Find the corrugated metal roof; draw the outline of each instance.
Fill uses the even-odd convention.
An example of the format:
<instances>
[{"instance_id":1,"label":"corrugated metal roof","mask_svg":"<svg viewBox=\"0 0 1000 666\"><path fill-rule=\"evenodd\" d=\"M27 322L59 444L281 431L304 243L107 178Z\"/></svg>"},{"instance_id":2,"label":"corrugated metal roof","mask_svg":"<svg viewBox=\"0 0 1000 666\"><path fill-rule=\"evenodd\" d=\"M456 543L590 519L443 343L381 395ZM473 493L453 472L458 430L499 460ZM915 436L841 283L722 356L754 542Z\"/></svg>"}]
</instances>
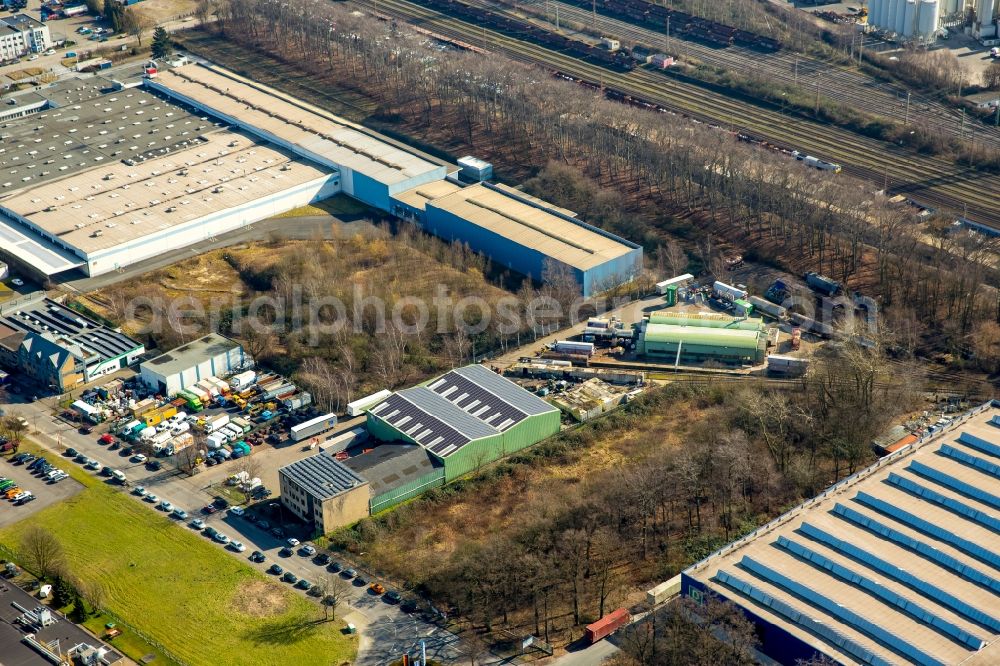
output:
<instances>
[{"instance_id":1,"label":"corrugated metal roof","mask_svg":"<svg viewBox=\"0 0 1000 666\"><path fill-rule=\"evenodd\" d=\"M728 551L707 558L684 573L842 663L894 663L997 664L1000 660L1000 534L1000 428L990 420L1000 414L999 403L991 403L986 410L971 414L956 428L916 445L892 461L869 470L797 508Z\"/></svg>"},{"instance_id":2,"label":"corrugated metal roof","mask_svg":"<svg viewBox=\"0 0 1000 666\"><path fill-rule=\"evenodd\" d=\"M364 479L331 456L321 453L292 463L279 469L279 474L283 474L291 481L301 487L304 491L320 501L332 498L342 493L367 483Z\"/></svg>"},{"instance_id":3,"label":"corrugated metal roof","mask_svg":"<svg viewBox=\"0 0 1000 666\"><path fill-rule=\"evenodd\" d=\"M509 193L478 184L463 188L451 194L427 202L427 207L440 209L493 233L510 239L517 243L579 270L586 270L628 253L635 249L611 237L603 235L554 213L558 211L544 209L519 200Z\"/></svg>"},{"instance_id":4,"label":"corrugated metal roof","mask_svg":"<svg viewBox=\"0 0 1000 666\"><path fill-rule=\"evenodd\" d=\"M700 327L650 323L645 326L643 334L645 343L674 343L681 342L686 344L725 347L740 349L757 350L761 333L759 331L732 329L704 328Z\"/></svg>"}]
</instances>

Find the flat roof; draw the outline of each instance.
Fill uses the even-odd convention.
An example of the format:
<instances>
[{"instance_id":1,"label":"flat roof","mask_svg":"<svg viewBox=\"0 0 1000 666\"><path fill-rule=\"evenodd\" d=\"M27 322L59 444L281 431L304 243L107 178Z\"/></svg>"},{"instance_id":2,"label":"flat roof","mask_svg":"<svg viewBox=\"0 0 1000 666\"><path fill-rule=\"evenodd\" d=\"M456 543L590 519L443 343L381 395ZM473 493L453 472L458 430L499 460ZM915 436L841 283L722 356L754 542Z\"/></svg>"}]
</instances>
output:
<instances>
[{"instance_id":1,"label":"flat roof","mask_svg":"<svg viewBox=\"0 0 1000 666\"><path fill-rule=\"evenodd\" d=\"M364 453L342 460L341 463L355 472L369 482L372 495L376 496L402 486L431 472L442 465L421 446L412 444L399 444L387 443L378 445Z\"/></svg>"},{"instance_id":2,"label":"flat roof","mask_svg":"<svg viewBox=\"0 0 1000 666\"><path fill-rule=\"evenodd\" d=\"M23 217L60 242L88 254L113 247L229 209L237 208L288 189L329 175L330 171L272 147L256 143L248 135L224 130L205 135L190 136L187 147L131 165L118 161L109 161L71 177L33 187L29 190L0 200L0 206Z\"/></svg>"},{"instance_id":3,"label":"flat roof","mask_svg":"<svg viewBox=\"0 0 1000 666\"><path fill-rule=\"evenodd\" d=\"M462 186L449 180L436 180L416 187L398 194L392 195L393 199L398 201L413 208L422 210L425 209L426 203L462 189Z\"/></svg>"},{"instance_id":4,"label":"flat roof","mask_svg":"<svg viewBox=\"0 0 1000 666\"><path fill-rule=\"evenodd\" d=\"M0 249L11 254L19 260L28 264L45 275L53 275L65 271L82 266L86 263L78 257L53 245L37 233L0 215Z\"/></svg>"},{"instance_id":5,"label":"flat roof","mask_svg":"<svg viewBox=\"0 0 1000 666\"><path fill-rule=\"evenodd\" d=\"M80 348L88 364L95 361L102 362L122 356L143 347L141 343L122 333L106 327L67 307L50 299L45 298L26 305L0 318L0 323L10 328L28 333L52 336L51 340L65 348L74 345Z\"/></svg>"},{"instance_id":6,"label":"flat roof","mask_svg":"<svg viewBox=\"0 0 1000 666\"><path fill-rule=\"evenodd\" d=\"M165 377L179 373L195 366L204 361L240 348L240 344L216 333L212 333L169 351L141 364L141 368L146 368L155 373Z\"/></svg>"},{"instance_id":7,"label":"flat roof","mask_svg":"<svg viewBox=\"0 0 1000 666\"><path fill-rule=\"evenodd\" d=\"M93 77L82 78L72 77L35 89L36 93L48 100L53 107L59 107L70 106L92 100L113 91L104 79Z\"/></svg>"},{"instance_id":8,"label":"flat roof","mask_svg":"<svg viewBox=\"0 0 1000 666\"><path fill-rule=\"evenodd\" d=\"M1000 403L994 402L965 415L944 432L902 450L807 502L754 533L691 567L683 573L842 663L883 661L889 663L994 664L1000 662L1000 444Z\"/></svg>"},{"instance_id":9,"label":"flat roof","mask_svg":"<svg viewBox=\"0 0 1000 666\"><path fill-rule=\"evenodd\" d=\"M317 500L323 501L368 483L367 481L332 456L322 453L302 459L280 468L278 473L284 475Z\"/></svg>"},{"instance_id":10,"label":"flat roof","mask_svg":"<svg viewBox=\"0 0 1000 666\"><path fill-rule=\"evenodd\" d=\"M226 75L220 68L191 64L163 72L149 82L153 87L162 86L222 114L238 117L246 123L345 167L355 170L383 184L392 185L439 170L441 167L396 146L382 141L362 131L360 127L344 119L321 115L272 94L238 77Z\"/></svg>"},{"instance_id":11,"label":"flat roof","mask_svg":"<svg viewBox=\"0 0 1000 666\"><path fill-rule=\"evenodd\" d=\"M197 136L216 129L222 125L193 115L180 107L141 90L131 89L99 95L90 84L40 90L39 94L49 99L79 95L79 100L64 99L60 106L6 122L2 132L3 141L0 147L0 200L23 189L33 189L44 183L78 174L122 160L177 150L195 140Z\"/></svg>"},{"instance_id":12,"label":"flat roof","mask_svg":"<svg viewBox=\"0 0 1000 666\"><path fill-rule=\"evenodd\" d=\"M428 202L428 206L446 211L464 220L579 270L586 270L628 253L635 249L610 236L599 233L556 213L552 208L546 209L518 199L521 195L490 188L482 184L476 184Z\"/></svg>"}]
</instances>

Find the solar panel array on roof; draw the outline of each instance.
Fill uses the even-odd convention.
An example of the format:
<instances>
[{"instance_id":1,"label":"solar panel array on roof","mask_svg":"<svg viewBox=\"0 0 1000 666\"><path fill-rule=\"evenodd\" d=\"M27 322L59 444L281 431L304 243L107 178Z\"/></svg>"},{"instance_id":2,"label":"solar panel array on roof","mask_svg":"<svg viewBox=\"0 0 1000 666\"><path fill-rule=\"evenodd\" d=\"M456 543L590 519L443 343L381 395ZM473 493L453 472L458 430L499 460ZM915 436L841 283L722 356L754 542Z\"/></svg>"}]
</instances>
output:
<instances>
[{"instance_id":1,"label":"solar panel array on roof","mask_svg":"<svg viewBox=\"0 0 1000 666\"><path fill-rule=\"evenodd\" d=\"M80 347L88 357L93 355L101 362L122 356L140 347L140 343L123 334L100 325L50 299L44 299L1 318L1 322L14 329L41 335L48 334L65 340Z\"/></svg>"},{"instance_id":2,"label":"solar panel array on roof","mask_svg":"<svg viewBox=\"0 0 1000 666\"><path fill-rule=\"evenodd\" d=\"M331 456L322 454L317 454L292 463L283 467L278 471L303 489L302 490L320 501L331 498L366 483L364 479Z\"/></svg>"},{"instance_id":3,"label":"solar panel array on roof","mask_svg":"<svg viewBox=\"0 0 1000 666\"><path fill-rule=\"evenodd\" d=\"M528 415L480 385L453 371L443 376L429 385L428 388L435 393L471 415L497 430L502 431L523 420Z\"/></svg>"},{"instance_id":4,"label":"solar panel array on roof","mask_svg":"<svg viewBox=\"0 0 1000 666\"><path fill-rule=\"evenodd\" d=\"M535 415L556 411L553 406L500 375L481 365L475 364L455 369L452 372L473 381L526 414Z\"/></svg>"}]
</instances>

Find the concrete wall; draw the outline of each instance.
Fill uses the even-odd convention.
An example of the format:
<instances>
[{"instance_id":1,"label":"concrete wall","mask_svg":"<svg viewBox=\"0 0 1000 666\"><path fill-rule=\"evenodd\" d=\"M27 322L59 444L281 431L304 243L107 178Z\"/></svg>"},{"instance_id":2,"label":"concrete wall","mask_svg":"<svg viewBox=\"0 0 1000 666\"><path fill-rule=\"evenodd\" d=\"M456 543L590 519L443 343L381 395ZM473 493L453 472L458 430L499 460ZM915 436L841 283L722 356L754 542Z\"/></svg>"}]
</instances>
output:
<instances>
[{"instance_id":1,"label":"concrete wall","mask_svg":"<svg viewBox=\"0 0 1000 666\"><path fill-rule=\"evenodd\" d=\"M370 488L368 482L322 502L322 513L316 525L318 532L324 534L354 523L369 515Z\"/></svg>"}]
</instances>

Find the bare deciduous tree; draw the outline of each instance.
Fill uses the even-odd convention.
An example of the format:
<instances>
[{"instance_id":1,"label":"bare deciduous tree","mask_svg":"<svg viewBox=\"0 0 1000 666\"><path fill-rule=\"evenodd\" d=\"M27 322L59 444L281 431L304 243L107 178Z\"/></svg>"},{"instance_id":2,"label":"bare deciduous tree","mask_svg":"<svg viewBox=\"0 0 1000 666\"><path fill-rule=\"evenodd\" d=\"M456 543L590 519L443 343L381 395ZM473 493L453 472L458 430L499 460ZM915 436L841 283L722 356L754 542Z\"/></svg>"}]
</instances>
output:
<instances>
[{"instance_id":1,"label":"bare deciduous tree","mask_svg":"<svg viewBox=\"0 0 1000 666\"><path fill-rule=\"evenodd\" d=\"M49 578L61 572L65 566L65 558L61 543L53 533L41 526L30 526L22 536L19 545L19 554L25 567L41 578Z\"/></svg>"}]
</instances>

